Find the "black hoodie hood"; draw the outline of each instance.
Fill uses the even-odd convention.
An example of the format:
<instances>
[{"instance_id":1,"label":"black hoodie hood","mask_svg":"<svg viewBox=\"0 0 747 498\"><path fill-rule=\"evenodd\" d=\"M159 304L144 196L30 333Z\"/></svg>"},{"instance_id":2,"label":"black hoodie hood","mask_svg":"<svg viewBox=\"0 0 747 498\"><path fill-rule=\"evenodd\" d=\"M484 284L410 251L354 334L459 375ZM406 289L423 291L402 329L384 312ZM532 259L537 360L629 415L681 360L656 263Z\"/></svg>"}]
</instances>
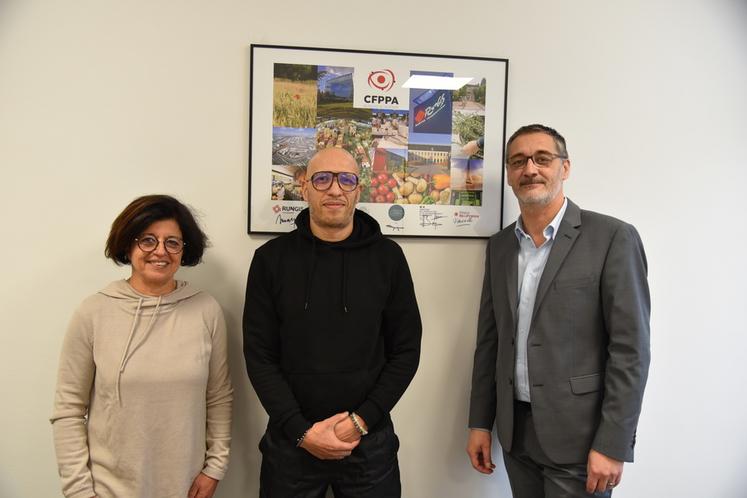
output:
<instances>
[{"instance_id":1,"label":"black hoodie hood","mask_svg":"<svg viewBox=\"0 0 747 498\"><path fill-rule=\"evenodd\" d=\"M340 280L342 301L341 306L344 313L348 312L347 290L348 284L347 279L348 275L345 252L369 246L383 238L378 222L365 212L355 209L353 220L353 229L350 235L342 241L332 242L323 241L312 234L310 223L310 210L306 208L298 214L295 222L299 233L305 238L312 241L309 266L306 282L306 289L303 309L308 310L310 306L312 282L315 276L316 262L318 246L320 248L339 251L341 255L341 276Z\"/></svg>"}]
</instances>

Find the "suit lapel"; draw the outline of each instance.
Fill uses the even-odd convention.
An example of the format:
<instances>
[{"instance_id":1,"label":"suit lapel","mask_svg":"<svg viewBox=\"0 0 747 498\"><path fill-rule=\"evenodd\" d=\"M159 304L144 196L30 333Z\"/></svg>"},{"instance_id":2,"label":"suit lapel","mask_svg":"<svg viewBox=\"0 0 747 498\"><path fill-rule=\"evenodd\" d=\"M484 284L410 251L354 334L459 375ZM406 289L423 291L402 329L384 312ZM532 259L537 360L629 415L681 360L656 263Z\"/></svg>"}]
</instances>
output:
<instances>
[{"instance_id":1,"label":"suit lapel","mask_svg":"<svg viewBox=\"0 0 747 498\"><path fill-rule=\"evenodd\" d=\"M532 323L547 292L563 262L569 253L574 243L580 232L579 228L581 224L580 213L580 208L569 199L565 214L561 222L538 286L532 318Z\"/></svg>"},{"instance_id":2,"label":"suit lapel","mask_svg":"<svg viewBox=\"0 0 747 498\"><path fill-rule=\"evenodd\" d=\"M512 318L511 330L515 336L516 331L518 307L518 262L519 244L513 229L510 234L511 242L506 251L504 259L505 264L503 270L507 286L507 291L508 303Z\"/></svg>"},{"instance_id":3,"label":"suit lapel","mask_svg":"<svg viewBox=\"0 0 747 498\"><path fill-rule=\"evenodd\" d=\"M515 334L517 320L518 292L518 263L519 243L515 233L515 222L499 232L497 240L491 246L491 281L494 286L494 297L496 305L495 310L496 316L507 316L506 310L510 312L512 320L511 331Z\"/></svg>"}]
</instances>

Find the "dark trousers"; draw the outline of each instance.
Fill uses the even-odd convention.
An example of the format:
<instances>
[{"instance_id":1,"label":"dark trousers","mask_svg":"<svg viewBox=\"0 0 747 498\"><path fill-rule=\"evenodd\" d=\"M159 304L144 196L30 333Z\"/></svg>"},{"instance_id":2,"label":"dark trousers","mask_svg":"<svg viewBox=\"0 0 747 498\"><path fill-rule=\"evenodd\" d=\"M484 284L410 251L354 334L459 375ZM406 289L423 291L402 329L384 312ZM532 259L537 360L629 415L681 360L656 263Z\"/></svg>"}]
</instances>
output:
<instances>
[{"instance_id":1,"label":"dark trousers","mask_svg":"<svg viewBox=\"0 0 747 498\"><path fill-rule=\"evenodd\" d=\"M514 498L590 498L611 497L611 490L601 493L587 494L585 487L587 476L587 461L576 464L556 464L549 459L540 446L534 427L530 403L515 401L514 414L514 430L512 448L510 452L503 451L504 460Z\"/></svg>"},{"instance_id":2,"label":"dark trousers","mask_svg":"<svg viewBox=\"0 0 747 498\"><path fill-rule=\"evenodd\" d=\"M305 450L297 447L281 433L269 428L259 443L262 458L260 481L260 498L323 498L330 486L336 498L399 498L401 494L400 477L397 456L399 442L391 423L362 438L360 444L355 448L350 456L340 460L322 460L318 459Z\"/></svg>"}]
</instances>

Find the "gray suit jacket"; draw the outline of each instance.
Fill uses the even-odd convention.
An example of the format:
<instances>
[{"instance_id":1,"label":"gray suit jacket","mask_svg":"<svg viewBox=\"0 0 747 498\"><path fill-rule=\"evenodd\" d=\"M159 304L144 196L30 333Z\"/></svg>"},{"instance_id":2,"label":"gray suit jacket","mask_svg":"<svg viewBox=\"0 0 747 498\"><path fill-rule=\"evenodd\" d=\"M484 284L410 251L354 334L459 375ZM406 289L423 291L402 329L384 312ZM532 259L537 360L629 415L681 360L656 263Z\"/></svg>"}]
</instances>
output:
<instances>
[{"instance_id":1,"label":"gray suit jacket","mask_svg":"<svg viewBox=\"0 0 747 498\"><path fill-rule=\"evenodd\" d=\"M617 460L632 461L636 428L649 367L650 299L647 281L647 263L642 243L634 227L617 219L581 209L569 200L539 284L527 347L532 414L539 442L545 453L557 464L586 462L590 447ZM519 244L512 225L489 238L474 361L469 421L470 427L491 429L495 423L500 443L507 452L512 448L515 350L518 283L517 273Z\"/></svg>"}]
</instances>

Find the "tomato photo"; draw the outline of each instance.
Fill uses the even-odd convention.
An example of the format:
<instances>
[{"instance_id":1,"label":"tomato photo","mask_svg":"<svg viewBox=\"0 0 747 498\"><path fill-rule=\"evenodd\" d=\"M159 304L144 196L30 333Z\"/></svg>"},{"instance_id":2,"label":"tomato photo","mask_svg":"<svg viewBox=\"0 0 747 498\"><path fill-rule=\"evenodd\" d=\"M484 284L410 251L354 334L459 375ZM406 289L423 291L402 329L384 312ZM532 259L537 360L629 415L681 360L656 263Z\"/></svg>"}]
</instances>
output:
<instances>
[{"instance_id":1,"label":"tomato photo","mask_svg":"<svg viewBox=\"0 0 747 498\"><path fill-rule=\"evenodd\" d=\"M373 187L377 187L379 183L377 177L373 176L370 180L370 186Z\"/></svg>"},{"instance_id":2,"label":"tomato photo","mask_svg":"<svg viewBox=\"0 0 747 498\"><path fill-rule=\"evenodd\" d=\"M383 203L387 200L386 199L383 195L377 195L375 198L375 202L378 203Z\"/></svg>"},{"instance_id":3,"label":"tomato photo","mask_svg":"<svg viewBox=\"0 0 747 498\"><path fill-rule=\"evenodd\" d=\"M383 173L381 173L376 177L377 179L379 184L383 184L387 182L388 178L389 178L387 174Z\"/></svg>"},{"instance_id":4,"label":"tomato photo","mask_svg":"<svg viewBox=\"0 0 747 498\"><path fill-rule=\"evenodd\" d=\"M379 185L378 189L378 193L382 195L386 195L390 191L389 187L385 184L381 184L383 185Z\"/></svg>"},{"instance_id":5,"label":"tomato photo","mask_svg":"<svg viewBox=\"0 0 747 498\"><path fill-rule=\"evenodd\" d=\"M395 194L391 191L386 194L386 202L391 203L393 203L395 199Z\"/></svg>"},{"instance_id":6,"label":"tomato photo","mask_svg":"<svg viewBox=\"0 0 747 498\"><path fill-rule=\"evenodd\" d=\"M390 187L388 188L393 188L397 186L397 183L395 179L393 178L389 178L387 184Z\"/></svg>"}]
</instances>

